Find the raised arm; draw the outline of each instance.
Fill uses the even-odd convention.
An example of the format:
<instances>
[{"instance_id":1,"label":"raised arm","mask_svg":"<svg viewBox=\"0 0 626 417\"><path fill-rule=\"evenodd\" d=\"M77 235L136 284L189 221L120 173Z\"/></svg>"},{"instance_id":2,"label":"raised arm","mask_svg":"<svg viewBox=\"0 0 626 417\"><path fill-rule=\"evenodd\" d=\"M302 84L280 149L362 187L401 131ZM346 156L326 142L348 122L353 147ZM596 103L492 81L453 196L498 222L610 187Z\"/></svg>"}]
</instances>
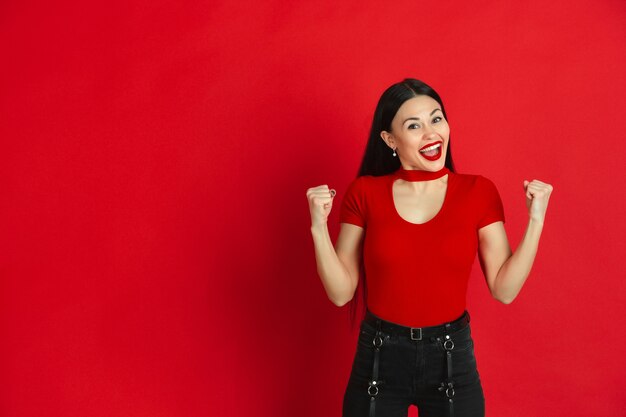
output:
<instances>
[{"instance_id":1,"label":"raised arm","mask_svg":"<svg viewBox=\"0 0 626 417\"><path fill-rule=\"evenodd\" d=\"M503 303L510 304L518 295L531 270L537 252L548 203L553 187L536 179L531 182L524 181L527 208L529 213L529 219L524 236L513 254L511 251L504 226L501 221L495 222L479 229L479 260L489 288L493 297Z\"/></svg>"},{"instance_id":2,"label":"raised arm","mask_svg":"<svg viewBox=\"0 0 626 417\"><path fill-rule=\"evenodd\" d=\"M307 189L307 197L311 214L311 232L314 243L317 271L329 299L337 306L342 306L351 300L355 292L359 277L359 267L364 229L356 225L346 223L342 223L336 246L332 244L327 225L327 218L332 208L332 204L335 194L335 190L329 190L327 184Z\"/></svg>"},{"instance_id":3,"label":"raised arm","mask_svg":"<svg viewBox=\"0 0 626 417\"><path fill-rule=\"evenodd\" d=\"M352 224L342 223L337 242L333 248L327 226L311 226L311 231L314 242L317 270L329 299L337 306L342 306L351 300L354 295L359 280L359 267L363 234L363 228Z\"/></svg>"}]
</instances>

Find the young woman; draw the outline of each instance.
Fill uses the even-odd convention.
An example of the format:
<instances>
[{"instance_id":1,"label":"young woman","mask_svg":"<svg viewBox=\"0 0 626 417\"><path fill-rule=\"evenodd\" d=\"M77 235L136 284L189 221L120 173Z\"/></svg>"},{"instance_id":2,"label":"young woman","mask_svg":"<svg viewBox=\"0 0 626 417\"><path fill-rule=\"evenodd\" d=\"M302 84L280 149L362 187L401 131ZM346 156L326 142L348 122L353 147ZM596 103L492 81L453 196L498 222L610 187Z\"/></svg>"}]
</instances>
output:
<instances>
[{"instance_id":1,"label":"young woman","mask_svg":"<svg viewBox=\"0 0 626 417\"><path fill-rule=\"evenodd\" d=\"M471 267L477 253L490 292L495 299L505 304L511 303L520 291L531 269L537 250L552 186L539 180L523 181L529 218L524 236L515 253L511 252L504 226L504 212L499 194L492 181L480 175L455 173L450 148L450 130L442 100L432 88L419 80L406 79L391 86L382 94L375 111L369 139L358 176L348 187L340 208L340 233L333 248L326 222L336 193L325 184L307 190L318 274L330 300L339 307L352 300L362 274L366 311L362 321L355 355L343 402L343 417L407 416L410 403L418 406L420 417L449 416L484 416L484 396L477 367L465 299ZM473 137L477 145L488 151L487 144Z\"/></svg>"}]
</instances>

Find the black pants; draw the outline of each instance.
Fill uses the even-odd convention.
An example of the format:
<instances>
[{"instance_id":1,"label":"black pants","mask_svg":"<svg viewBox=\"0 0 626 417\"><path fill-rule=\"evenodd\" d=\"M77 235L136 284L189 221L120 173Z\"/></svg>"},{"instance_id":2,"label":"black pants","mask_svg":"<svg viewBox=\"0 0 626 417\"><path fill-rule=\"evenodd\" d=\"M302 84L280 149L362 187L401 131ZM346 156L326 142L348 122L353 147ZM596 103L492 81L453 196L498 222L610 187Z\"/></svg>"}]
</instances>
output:
<instances>
[{"instance_id":1,"label":"black pants","mask_svg":"<svg viewBox=\"0 0 626 417\"><path fill-rule=\"evenodd\" d=\"M474 344L469 323L469 314L466 310L463 315L454 321L438 326L411 329L382 319L368 311L362 322L352 369L343 399L343 417L407 417L409 405L414 404L418 407L420 417L484 417L484 396L474 353Z\"/></svg>"}]
</instances>

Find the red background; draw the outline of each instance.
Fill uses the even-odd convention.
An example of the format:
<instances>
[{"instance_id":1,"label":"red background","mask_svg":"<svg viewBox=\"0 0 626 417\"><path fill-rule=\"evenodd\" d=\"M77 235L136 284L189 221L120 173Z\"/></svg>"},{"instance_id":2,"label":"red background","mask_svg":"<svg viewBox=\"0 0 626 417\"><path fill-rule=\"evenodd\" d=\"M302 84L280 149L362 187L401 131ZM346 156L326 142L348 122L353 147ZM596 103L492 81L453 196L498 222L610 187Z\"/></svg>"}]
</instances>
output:
<instances>
[{"instance_id":1,"label":"red background","mask_svg":"<svg viewBox=\"0 0 626 417\"><path fill-rule=\"evenodd\" d=\"M1 416L338 416L356 343L356 331L349 327L347 307L337 308L328 301L316 271L305 189L325 183L339 191L330 220L331 236L336 237L338 204L359 165L376 100L387 86L408 76L424 80L441 94L447 109L458 172L482 174L496 182L505 206L511 247L517 247L527 220L522 181L536 178L554 185L538 256L528 282L511 306L492 300L476 262L467 298L488 416L564 416L617 415L626 408L624 342L625 267L624 174L626 79L626 3L602 0L410 2L378 2L177 2L173 1L3 2L0 7L1 81L0 110L1 163L0 412Z\"/></svg>"}]
</instances>

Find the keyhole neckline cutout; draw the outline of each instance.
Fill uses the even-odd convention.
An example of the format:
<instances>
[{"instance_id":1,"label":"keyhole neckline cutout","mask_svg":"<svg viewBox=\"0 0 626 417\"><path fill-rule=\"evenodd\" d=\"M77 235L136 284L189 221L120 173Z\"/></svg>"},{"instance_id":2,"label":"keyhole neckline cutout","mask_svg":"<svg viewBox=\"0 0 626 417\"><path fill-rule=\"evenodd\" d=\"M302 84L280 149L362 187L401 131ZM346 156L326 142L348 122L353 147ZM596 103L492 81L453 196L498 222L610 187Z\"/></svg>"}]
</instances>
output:
<instances>
[{"instance_id":1,"label":"keyhole neckline cutout","mask_svg":"<svg viewBox=\"0 0 626 417\"><path fill-rule=\"evenodd\" d=\"M440 218L446 207L449 199L450 192L451 182L453 175L448 175L445 193L442 203L437 212L429 219L421 223L415 223L408 220L403 217L398 210L396 206L394 196L393 187L395 183L398 179L405 179L397 175L393 175L390 182L389 189L389 195L392 209L395 214L402 222L415 226L424 226L429 225L433 223L439 218ZM441 176L446 175L449 171L441 175ZM396 170L396 174L399 172ZM436 179L441 177L437 177Z\"/></svg>"}]
</instances>

